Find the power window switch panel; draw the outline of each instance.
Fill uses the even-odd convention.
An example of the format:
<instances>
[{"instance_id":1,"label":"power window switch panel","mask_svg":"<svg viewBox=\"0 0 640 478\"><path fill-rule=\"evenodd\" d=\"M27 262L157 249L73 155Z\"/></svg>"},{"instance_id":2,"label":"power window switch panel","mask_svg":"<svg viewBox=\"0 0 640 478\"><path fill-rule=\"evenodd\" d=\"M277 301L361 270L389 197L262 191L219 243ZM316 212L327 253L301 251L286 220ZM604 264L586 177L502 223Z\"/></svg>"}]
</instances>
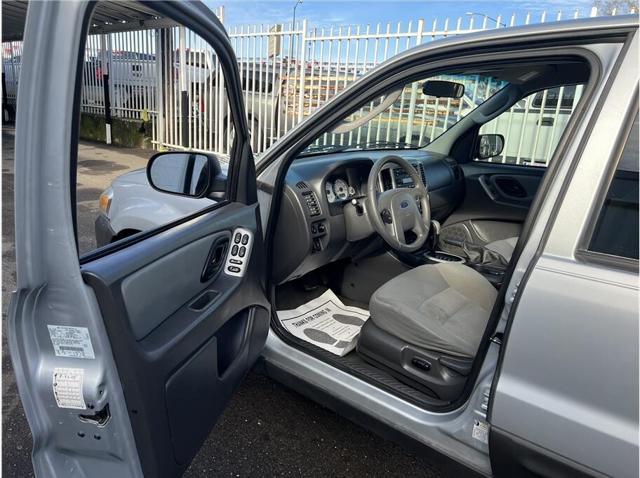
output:
<instances>
[{"instance_id":1,"label":"power window switch panel","mask_svg":"<svg viewBox=\"0 0 640 478\"><path fill-rule=\"evenodd\" d=\"M228 251L225 263L224 272L228 275L242 277L244 274L251 256L251 251L254 237L252 232L244 228L237 228L233 230L232 235L235 244ZM240 250L244 250L244 254L240 254L241 261L238 257ZM240 242L246 245L240 246L236 245Z\"/></svg>"}]
</instances>

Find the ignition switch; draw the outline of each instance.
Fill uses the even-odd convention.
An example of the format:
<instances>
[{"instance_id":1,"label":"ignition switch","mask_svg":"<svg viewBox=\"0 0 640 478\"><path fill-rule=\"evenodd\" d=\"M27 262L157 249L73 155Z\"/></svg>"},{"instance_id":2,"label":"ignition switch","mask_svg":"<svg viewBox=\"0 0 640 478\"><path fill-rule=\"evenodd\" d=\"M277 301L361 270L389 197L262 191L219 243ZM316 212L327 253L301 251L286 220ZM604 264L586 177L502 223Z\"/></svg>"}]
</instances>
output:
<instances>
[{"instance_id":1,"label":"ignition switch","mask_svg":"<svg viewBox=\"0 0 640 478\"><path fill-rule=\"evenodd\" d=\"M351 204L355 207L356 213L358 216L362 216L364 213L364 209L362 205L358 200L354 198L354 199L351 200Z\"/></svg>"}]
</instances>

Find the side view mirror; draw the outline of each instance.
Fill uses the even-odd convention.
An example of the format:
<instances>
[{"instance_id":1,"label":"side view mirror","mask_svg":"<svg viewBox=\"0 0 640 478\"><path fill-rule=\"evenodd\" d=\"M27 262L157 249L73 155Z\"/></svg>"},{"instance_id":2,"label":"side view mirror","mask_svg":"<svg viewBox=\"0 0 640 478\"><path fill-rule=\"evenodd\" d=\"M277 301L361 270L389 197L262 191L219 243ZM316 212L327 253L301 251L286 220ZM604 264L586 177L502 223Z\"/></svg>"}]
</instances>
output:
<instances>
[{"instance_id":1,"label":"side view mirror","mask_svg":"<svg viewBox=\"0 0 640 478\"><path fill-rule=\"evenodd\" d=\"M437 97L438 98L451 98L456 99L460 98L464 95L465 89L464 84L449 81L439 80L427 80L422 85L422 91L424 95Z\"/></svg>"},{"instance_id":2,"label":"side view mirror","mask_svg":"<svg viewBox=\"0 0 640 478\"><path fill-rule=\"evenodd\" d=\"M147 177L150 184L153 188L161 192L194 198L200 198L225 193L226 179L223 175L219 162L214 155L196 152L161 152L151 157L147 165Z\"/></svg>"},{"instance_id":3,"label":"side view mirror","mask_svg":"<svg viewBox=\"0 0 640 478\"><path fill-rule=\"evenodd\" d=\"M478 136L476 155L477 159L488 159L499 155L502 153L505 143L504 136L500 134L484 134Z\"/></svg>"}]
</instances>

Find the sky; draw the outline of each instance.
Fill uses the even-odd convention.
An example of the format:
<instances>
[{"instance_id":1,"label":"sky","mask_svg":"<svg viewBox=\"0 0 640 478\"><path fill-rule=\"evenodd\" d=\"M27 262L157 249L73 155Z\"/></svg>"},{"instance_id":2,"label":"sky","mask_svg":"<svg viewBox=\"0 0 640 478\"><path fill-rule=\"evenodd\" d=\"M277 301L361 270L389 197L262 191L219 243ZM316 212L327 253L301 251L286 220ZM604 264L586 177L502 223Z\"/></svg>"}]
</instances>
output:
<instances>
[{"instance_id":1,"label":"sky","mask_svg":"<svg viewBox=\"0 0 640 478\"><path fill-rule=\"evenodd\" d=\"M410 19L414 22L421 18L430 26L436 17L442 23L447 16L453 21L461 15L466 23L469 18L465 12L473 12L495 17L502 14L502 21L506 23L513 13L517 14L519 24L528 11L533 15L532 21L538 21L542 11L547 11L548 18L554 18L559 10L563 10L563 16L572 16L575 9L579 9L582 15L587 15L595 0L516 0L504 1L488 0L484 1L470 0L438 0L404 1L382 0L351 1L329 0L304 0L296 9L296 20L307 19L309 25L320 27L330 25L374 25L379 22L396 24L401 21L405 25ZM212 0L204 0L212 9L224 4L225 16L225 25L229 27L251 24L267 24L291 22L296 0L284 1L274 1L227 0L223 2ZM475 15L476 26L484 19L481 15Z\"/></svg>"}]
</instances>

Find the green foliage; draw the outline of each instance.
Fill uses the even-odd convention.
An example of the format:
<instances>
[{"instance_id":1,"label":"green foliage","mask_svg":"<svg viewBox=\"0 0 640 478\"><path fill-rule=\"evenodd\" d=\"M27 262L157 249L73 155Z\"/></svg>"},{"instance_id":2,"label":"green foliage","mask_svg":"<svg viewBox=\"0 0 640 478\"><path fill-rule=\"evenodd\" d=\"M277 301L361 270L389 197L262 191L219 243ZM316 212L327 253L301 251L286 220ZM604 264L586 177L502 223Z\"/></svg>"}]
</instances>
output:
<instances>
[{"instance_id":1,"label":"green foliage","mask_svg":"<svg viewBox=\"0 0 640 478\"><path fill-rule=\"evenodd\" d=\"M144 128L145 123L135 120L126 120L117 118L113 118L112 127L112 140L113 144L125 147L142 148L150 147L150 139L146 133L151 128ZM86 140L106 143L106 133L105 120L104 116L86 113L82 113L80 121L80 138Z\"/></svg>"}]
</instances>

